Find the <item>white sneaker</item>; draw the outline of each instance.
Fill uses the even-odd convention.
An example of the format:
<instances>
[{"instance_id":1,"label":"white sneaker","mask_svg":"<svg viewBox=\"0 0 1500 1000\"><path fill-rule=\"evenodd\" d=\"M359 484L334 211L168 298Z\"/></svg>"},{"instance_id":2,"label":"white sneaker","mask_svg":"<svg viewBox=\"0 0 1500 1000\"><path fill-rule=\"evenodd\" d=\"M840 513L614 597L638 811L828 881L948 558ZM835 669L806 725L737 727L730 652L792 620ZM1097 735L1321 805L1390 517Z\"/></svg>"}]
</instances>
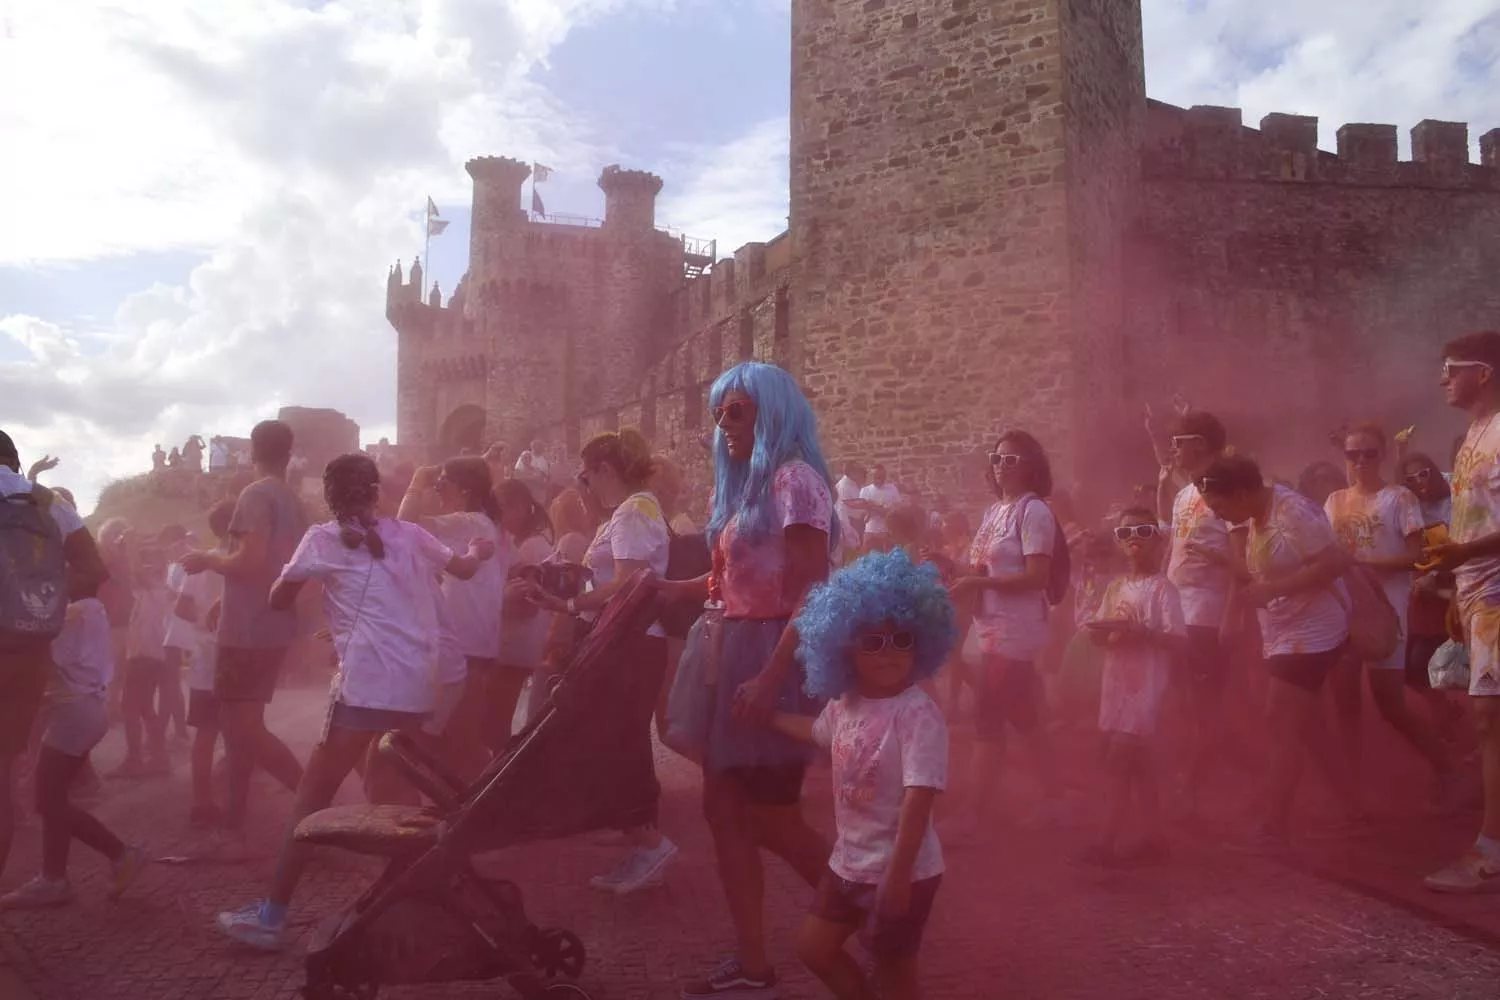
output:
<instances>
[{"instance_id":1,"label":"white sneaker","mask_svg":"<svg viewBox=\"0 0 1500 1000\"><path fill-rule=\"evenodd\" d=\"M664 871L678 854L678 849L674 842L664 837L656 848L637 851L631 858L631 863L613 888L618 895L627 895L645 888L662 884Z\"/></svg>"},{"instance_id":2,"label":"white sneaker","mask_svg":"<svg viewBox=\"0 0 1500 1000\"><path fill-rule=\"evenodd\" d=\"M52 879L40 874L10 893L0 898L0 909L31 909L61 906L70 902L72 898L71 888L67 879Z\"/></svg>"},{"instance_id":3,"label":"white sneaker","mask_svg":"<svg viewBox=\"0 0 1500 1000\"><path fill-rule=\"evenodd\" d=\"M286 922L272 923L263 920L261 902L256 902L236 911L222 912L217 917L218 926L226 935L237 942L260 951L277 951L281 949Z\"/></svg>"},{"instance_id":4,"label":"white sneaker","mask_svg":"<svg viewBox=\"0 0 1500 1000\"><path fill-rule=\"evenodd\" d=\"M598 891L614 893L619 885L634 866L638 852L632 851L621 858L613 868L606 872L591 878L588 883L590 887Z\"/></svg>"}]
</instances>

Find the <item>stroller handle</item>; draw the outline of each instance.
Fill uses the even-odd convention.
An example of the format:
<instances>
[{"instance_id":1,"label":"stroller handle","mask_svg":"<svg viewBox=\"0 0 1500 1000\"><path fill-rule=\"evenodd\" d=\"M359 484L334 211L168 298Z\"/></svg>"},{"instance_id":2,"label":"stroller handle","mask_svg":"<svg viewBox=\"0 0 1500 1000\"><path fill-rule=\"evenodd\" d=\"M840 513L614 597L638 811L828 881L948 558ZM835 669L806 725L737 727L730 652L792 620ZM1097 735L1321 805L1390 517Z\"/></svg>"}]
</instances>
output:
<instances>
[{"instance_id":1,"label":"stroller handle","mask_svg":"<svg viewBox=\"0 0 1500 1000\"><path fill-rule=\"evenodd\" d=\"M465 788L440 762L420 748L409 736L397 731L389 731L381 737L378 748L380 754L394 762L409 782L437 806L446 811L456 807Z\"/></svg>"}]
</instances>

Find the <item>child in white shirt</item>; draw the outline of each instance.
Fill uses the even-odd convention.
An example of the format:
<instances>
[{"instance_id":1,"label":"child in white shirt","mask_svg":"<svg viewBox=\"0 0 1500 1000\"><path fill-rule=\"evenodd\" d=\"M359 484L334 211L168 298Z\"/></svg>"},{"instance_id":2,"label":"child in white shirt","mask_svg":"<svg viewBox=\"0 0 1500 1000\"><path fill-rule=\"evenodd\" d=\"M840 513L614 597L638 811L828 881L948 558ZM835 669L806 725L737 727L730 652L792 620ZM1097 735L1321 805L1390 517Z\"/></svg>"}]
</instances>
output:
<instances>
[{"instance_id":1,"label":"child in white shirt","mask_svg":"<svg viewBox=\"0 0 1500 1000\"><path fill-rule=\"evenodd\" d=\"M325 501L336 519L310 528L272 589L269 602L274 609L290 607L307 581L320 580L339 670L334 682L333 700L321 742L313 750L298 790L268 898L237 911L220 913L217 924L233 940L261 950L279 950L284 935L286 910L310 851L292 839L298 821L330 805L340 785L365 755L372 741L388 730L418 730L437 705L438 660L437 593L431 578L439 570L467 580L495 553L492 544L476 539L465 554L457 555L416 524L375 516L380 497L379 473L373 459L357 452L330 461L324 473Z\"/></svg>"},{"instance_id":2,"label":"child in white shirt","mask_svg":"<svg viewBox=\"0 0 1500 1000\"><path fill-rule=\"evenodd\" d=\"M104 855L112 866L111 898L117 898L135 881L148 860L141 848L128 846L90 814L75 806L68 795L91 752L109 729L106 694L114 669L109 622L103 605L94 595L76 599L68 606L63 630L51 644L55 671L48 688L42 740L35 771L36 807L42 821L43 862L41 874L0 899L0 909L38 908L65 904L73 898L66 872L71 841L76 839Z\"/></svg>"},{"instance_id":3,"label":"child in white shirt","mask_svg":"<svg viewBox=\"0 0 1500 1000\"><path fill-rule=\"evenodd\" d=\"M818 719L779 713L773 723L782 732L832 749L837 840L811 912L804 921L798 951L807 966L839 1000L862 1000L874 994L861 965L844 949L849 937L861 932L874 961L875 989L884 1000L912 1000L918 996L917 952L945 867L932 820L934 803L947 781L948 735L942 713L918 684L940 668L956 639L954 612L935 566L915 566L903 550L866 555L811 591L796 621L808 694L831 700Z\"/></svg>"},{"instance_id":4,"label":"child in white shirt","mask_svg":"<svg viewBox=\"0 0 1500 1000\"><path fill-rule=\"evenodd\" d=\"M219 704L214 694L217 607L222 599L224 577L214 573L186 574L179 563L168 569L168 578L175 600L166 643L183 650L188 687L187 725L194 730L190 761L192 796L189 819L192 826L214 828L222 821L222 812L214 801L212 783L214 753L219 736ZM219 503L209 512L208 525L220 548L226 543L235 503L227 500Z\"/></svg>"},{"instance_id":5,"label":"child in white shirt","mask_svg":"<svg viewBox=\"0 0 1500 1000\"><path fill-rule=\"evenodd\" d=\"M1158 860L1166 853L1159 820L1158 786L1151 745L1175 656L1185 652L1186 628L1177 590L1160 569L1166 540L1154 514L1145 508L1130 508L1120 513L1114 533L1127 570L1108 584L1096 616L1087 624L1092 641L1105 649L1098 726L1107 739L1107 818L1100 843L1085 856L1087 862L1109 865L1130 861ZM1133 795L1140 804L1143 832L1142 842L1130 853L1120 853L1119 842Z\"/></svg>"}]
</instances>

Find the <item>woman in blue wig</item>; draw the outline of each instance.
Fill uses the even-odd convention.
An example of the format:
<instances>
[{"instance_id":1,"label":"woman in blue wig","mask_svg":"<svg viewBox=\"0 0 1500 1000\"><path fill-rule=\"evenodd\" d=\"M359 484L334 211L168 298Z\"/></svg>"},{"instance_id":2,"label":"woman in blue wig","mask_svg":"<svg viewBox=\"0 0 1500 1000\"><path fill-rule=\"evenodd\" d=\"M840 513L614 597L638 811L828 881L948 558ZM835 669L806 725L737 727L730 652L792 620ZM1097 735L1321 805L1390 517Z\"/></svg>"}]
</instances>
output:
<instances>
[{"instance_id":1,"label":"woman in blue wig","mask_svg":"<svg viewBox=\"0 0 1500 1000\"><path fill-rule=\"evenodd\" d=\"M805 822L799 801L810 748L767 726L774 713L816 717L822 706L803 692L804 678L796 659L798 636L791 624L811 587L827 578L839 535L829 472L818 443L815 415L790 374L771 364L743 363L720 375L710 391L710 409L714 421L715 495L707 532L713 555L713 572L700 580L662 584L670 597L705 597L722 606L724 619L714 707L705 762L704 809L715 842L719 872L737 937L737 957L682 990L683 1000L774 997L779 987L765 941L762 848L783 858L810 886L817 886L827 866L831 845Z\"/></svg>"}]
</instances>

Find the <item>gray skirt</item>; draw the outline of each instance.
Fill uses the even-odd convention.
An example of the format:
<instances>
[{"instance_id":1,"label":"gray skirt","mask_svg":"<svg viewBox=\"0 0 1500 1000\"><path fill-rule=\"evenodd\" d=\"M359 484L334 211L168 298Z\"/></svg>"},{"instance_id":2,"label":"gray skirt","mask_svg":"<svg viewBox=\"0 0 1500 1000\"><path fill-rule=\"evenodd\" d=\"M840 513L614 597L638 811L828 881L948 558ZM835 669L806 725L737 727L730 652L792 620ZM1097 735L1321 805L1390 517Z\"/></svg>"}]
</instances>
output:
<instances>
[{"instance_id":1,"label":"gray skirt","mask_svg":"<svg viewBox=\"0 0 1500 1000\"><path fill-rule=\"evenodd\" d=\"M813 748L770 729L748 725L734 718L732 711L735 695L741 685L758 675L768 662L788 623L788 619L726 619L723 623L723 638L715 687L713 712L709 732L706 768L716 771L747 767L773 767L807 763L811 759ZM778 712L816 717L824 705L804 692L804 676L799 664L791 670L777 695L776 708Z\"/></svg>"},{"instance_id":2,"label":"gray skirt","mask_svg":"<svg viewBox=\"0 0 1500 1000\"><path fill-rule=\"evenodd\" d=\"M85 757L105 737L109 726L106 702L103 696L83 695L64 701L53 702L45 709L45 727L42 739L43 745L71 757Z\"/></svg>"}]
</instances>

